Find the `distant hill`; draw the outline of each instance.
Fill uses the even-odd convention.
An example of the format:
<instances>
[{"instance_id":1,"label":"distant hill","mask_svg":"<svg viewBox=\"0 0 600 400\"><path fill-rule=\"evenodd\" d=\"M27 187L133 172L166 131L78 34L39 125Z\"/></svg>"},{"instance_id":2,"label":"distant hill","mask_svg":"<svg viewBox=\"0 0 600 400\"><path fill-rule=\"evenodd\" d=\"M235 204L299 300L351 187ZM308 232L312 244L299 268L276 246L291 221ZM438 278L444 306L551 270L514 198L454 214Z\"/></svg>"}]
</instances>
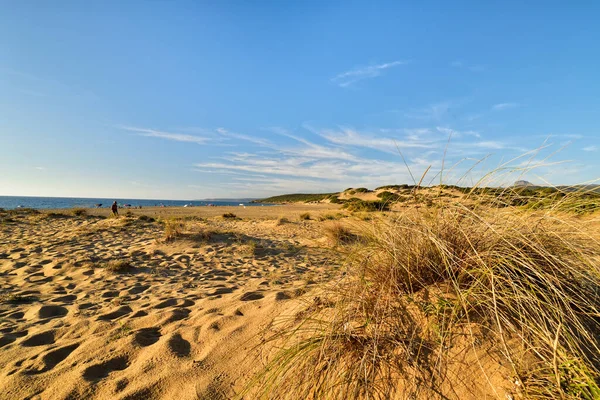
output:
<instances>
[{"instance_id":1,"label":"distant hill","mask_svg":"<svg viewBox=\"0 0 600 400\"><path fill-rule=\"evenodd\" d=\"M271 203L275 204L292 203L321 202L325 201L333 203L342 203L354 197L358 197L368 200L367 196L375 196L379 199L382 193L388 193L405 194L415 187L411 185L389 185L376 188L374 191L364 188L349 188L342 192L328 193L307 193L285 194L262 199L254 199L250 202L257 203ZM525 180L517 180L511 187L519 192L524 191L539 191L547 194L559 191L567 193L570 192L586 192L596 194L600 194L600 184L580 185L563 185L554 187L550 186L539 186ZM474 188L473 194L483 193L492 194L498 194L503 192L508 188L497 187L489 188ZM446 189L454 189L464 193L470 193L472 188L447 185L441 185Z\"/></svg>"},{"instance_id":2,"label":"distant hill","mask_svg":"<svg viewBox=\"0 0 600 400\"><path fill-rule=\"evenodd\" d=\"M271 197L263 199L257 199L251 202L256 203L272 203L277 204L295 202L316 202L324 200L337 193L310 194L304 194L301 193L297 194L287 194L276 196Z\"/></svg>"},{"instance_id":3,"label":"distant hill","mask_svg":"<svg viewBox=\"0 0 600 400\"><path fill-rule=\"evenodd\" d=\"M532 187L537 186L532 183L528 181L524 180L518 180L514 182L513 186L518 187Z\"/></svg>"},{"instance_id":4,"label":"distant hill","mask_svg":"<svg viewBox=\"0 0 600 400\"><path fill-rule=\"evenodd\" d=\"M244 203L248 202L252 202L256 200L260 200L257 198L206 198L208 199L203 199L193 200L196 201L213 201L234 202L244 202Z\"/></svg>"}]
</instances>

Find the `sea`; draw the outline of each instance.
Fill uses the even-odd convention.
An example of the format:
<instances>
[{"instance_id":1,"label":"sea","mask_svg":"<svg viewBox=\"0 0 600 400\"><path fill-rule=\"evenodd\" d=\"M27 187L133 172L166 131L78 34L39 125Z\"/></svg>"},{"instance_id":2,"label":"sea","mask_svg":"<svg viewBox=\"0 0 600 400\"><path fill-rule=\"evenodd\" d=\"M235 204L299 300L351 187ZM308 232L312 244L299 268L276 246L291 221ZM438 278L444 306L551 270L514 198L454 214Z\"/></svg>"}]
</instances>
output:
<instances>
[{"instance_id":1,"label":"sea","mask_svg":"<svg viewBox=\"0 0 600 400\"><path fill-rule=\"evenodd\" d=\"M115 200L120 207L162 207L179 207L186 206L190 207L199 206L266 206L268 204L252 203L247 200L237 200L233 199L225 201L221 200L163 200L104 198L81 198L59 197L31 197L9 196L0 196L0 209L8 209L27 208L40 209L60 209L80 207L83 208L96 208L99 203L101 208L109 208Z\"/></svg>"}]
</instances>

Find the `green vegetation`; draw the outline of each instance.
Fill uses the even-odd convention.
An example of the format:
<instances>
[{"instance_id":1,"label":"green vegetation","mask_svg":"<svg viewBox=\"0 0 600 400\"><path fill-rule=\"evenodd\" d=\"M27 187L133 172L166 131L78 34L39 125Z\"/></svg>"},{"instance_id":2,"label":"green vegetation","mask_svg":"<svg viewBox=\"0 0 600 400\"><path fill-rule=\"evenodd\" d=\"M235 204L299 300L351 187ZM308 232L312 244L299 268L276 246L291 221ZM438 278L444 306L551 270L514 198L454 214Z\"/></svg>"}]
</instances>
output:
<instances>
[{"instance_id":1,"label":"green vegetation","mask_svg":"<svg viewBox=\"0 0 600 400\"><path fill-rule=\"evenodd\" d=\"M382 202L389 203L394 203L400 201L404 199L404 197L394 193L388 191L384 191L377 194L377 197L381 199Z\"/></svg>"},{"instance_id":2,"label":"green vegetation","mask_svg":"<svg viewBox=\"0 0 600 400\"><path fill-rule=\"evenodd\" d=\"M259 200L252 201L258 203L272 203L277 204L282 203L305 202L316 202L321 201L326 199L330 196L336 193L327 193L325 194L289 194L271 197Z\"/></svg>"},{"instance_id":3,"label":"green vegetation","mask_svg":"<svg viewBox=\"0 0 600 400\"><path fill-rule=\"evenodd\" d=\"M381 211L385 211L389 210L390 204L384 201L367 201L356 198L351 198L341 206L351 212L362 212Z\"/></svg>"}]
</instances>

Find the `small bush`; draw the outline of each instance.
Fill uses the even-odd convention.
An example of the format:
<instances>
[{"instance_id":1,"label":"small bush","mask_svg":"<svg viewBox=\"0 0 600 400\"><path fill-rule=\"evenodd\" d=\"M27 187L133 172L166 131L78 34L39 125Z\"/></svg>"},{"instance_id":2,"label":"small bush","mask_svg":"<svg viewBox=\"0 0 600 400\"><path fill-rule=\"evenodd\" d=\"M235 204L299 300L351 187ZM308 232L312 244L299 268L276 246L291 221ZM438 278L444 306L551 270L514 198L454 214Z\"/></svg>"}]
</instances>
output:
<instances>
[{"instance_id":1,"label":"small bush","mask_svg":"<svg viewBox=\"0 0 600 400\"><path fill-rule=\"evenodd\" d=\"M76 208L72 210L73 215L78 216L83 216L87 215L87 210L84 208Z\"/></svg>"},{"instance_id":2,"label":"small bush","mask_svg":"<svg viewBox=\"0 0 600 400\"><path fill-rule=\"evenodd\" d=\"M142 215L138 217L138 220L144 222L149 222L147 223L155 222L155 218L146 215Z\"/></svg>"},{"instance_id":3,"label":"small bush","mask_svg":"<svg viewBox=\"0 0 600 400\"><path fill-rule=\"evenodd\" d=\"M253 240L249 240L239 246L236 252L239 255L243 257L251 257L255 256L258 245L256 241Z\"/></svg>"},{"instance_id":4,"label":"small bush","mask_svg":"<svg viewBox=\"0 0 600 400\"><path fill-rule=\"evenodd\" d=\"M112 260L105 265L105 269L108 271L118 273L126 272L132 269L132 268L131 264L127 261L123 260Z\"/></svg>"},{"instance_id":5,"label":"small bush","mask_svg":"<svg viewBox=\"0 0 600 400\"><path fill-rule=\"evenodd\" d=\"M367 201L353 198L342 206L349 211L354 212L359 211L357 212L365 211L363 212L380 211L385 211L389 210L389 203L382 201Z\"/></svg>"},{"instance_id":6,"label":"small bush","mask_svg":"<svg viewBox=\"0 0 600 400\"><path fill-rule=\"evenodd\" d=\"M310 213L303 213L299 215L300 220L310 220L311 218L311 217Z\"/></svg>"},{"instance_id":7,"label":"small bush","mask_svg":"<svg viewBox=\"0 0 600 400\"><path fill-rule=\"evenodd\" d=\"M330 241L334 246L345 245L349 244L356 241L357 237L350 229L339 223L335 223L324 228L325 233Z\"/></svg>"},{"instance_id":8,"label":"small bush","mask_svg":"<svg viewBox=\"0 0 600 400\"><path fill-rule=\"evenodd\" d=\"M164 233L164 237L165 241L171 241L176 239L182 236L185 229L185 222L179 219L165 220Z\"/></svg>"},{"instance_id":9,"label":"small bush","mask_svg":"<svg viewBox=\"0 0 600 400\"><path fill-rule=\"evenodd\" d=\"M335 214L327 213L329 214L325 214L319 217L319 221L331 220L335 220L340 219L340 215L342 214Z\"/></svg>"},{"instance_id":10,"label":"small bush","mask_svg":"<svg viewBox=\"0 0 600 400\"><path fill-rule=\"evenodd\" d=\"M276 225L278 226L286 224L290 222L286 217L279 217L276 221Z\"/></svg>"},{"instance_id":11,"label":"small bush","mask_svg":"<svg viewBox=\"0 0 600 400\"><path fill-rule=\"evenodd\" d=\"M125 217L129 218L133 218L135 215L132 211L128 210L125 214Z\"/></svg>"},{"instance_id":12,"label":"small bush","mask_svg":"<svg viewBox=\"0 0 600 400\"><path fill-rule=\"evenodd\" d=\"M236 219L238 218L236 214L229 212L228 213L224 213L222 216L222 218L227 219Z\"/></svg>"},{"instance_id":13,"label":"small bush","mask_svg":"<svg viewBox=\"0 0 600 400\"><path fill-rule=\"evenodd\" d=\"M384 191L378 194L377 193L377 197L381 199L382 202L389 203L394 203L400 201L403 197L399 195L388 191Z\"/></svg>"}]
</instances>

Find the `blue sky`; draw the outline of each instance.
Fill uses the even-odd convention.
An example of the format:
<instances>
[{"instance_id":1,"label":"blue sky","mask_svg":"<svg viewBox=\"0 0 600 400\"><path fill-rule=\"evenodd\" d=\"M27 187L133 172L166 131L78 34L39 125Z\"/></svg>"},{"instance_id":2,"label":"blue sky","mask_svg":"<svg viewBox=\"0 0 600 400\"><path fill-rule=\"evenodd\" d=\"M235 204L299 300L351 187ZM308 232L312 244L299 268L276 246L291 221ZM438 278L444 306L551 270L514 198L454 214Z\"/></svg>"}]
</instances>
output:
<instances>
[{"instance_id":1,"label":"blue sky","mask_svg":"<svg viewBox=\"0 0 600 400\"><path fill-rule=\"evenodd\" d=\"M442 181L469 185L498 166L535 167L523 176L534 183L575 184L600 178L600 23L600 3L589 0L575 3L547 1L462 2L248 1L131 1L0 2L0 195L20 195L184 199L219 197L252 197L295 192L330 192L352 187L410 183L430 167L425 183ZM508 176L500 173L495 182L501 185L519 177L520 172Z\"/></svg>"}]
</instances>

